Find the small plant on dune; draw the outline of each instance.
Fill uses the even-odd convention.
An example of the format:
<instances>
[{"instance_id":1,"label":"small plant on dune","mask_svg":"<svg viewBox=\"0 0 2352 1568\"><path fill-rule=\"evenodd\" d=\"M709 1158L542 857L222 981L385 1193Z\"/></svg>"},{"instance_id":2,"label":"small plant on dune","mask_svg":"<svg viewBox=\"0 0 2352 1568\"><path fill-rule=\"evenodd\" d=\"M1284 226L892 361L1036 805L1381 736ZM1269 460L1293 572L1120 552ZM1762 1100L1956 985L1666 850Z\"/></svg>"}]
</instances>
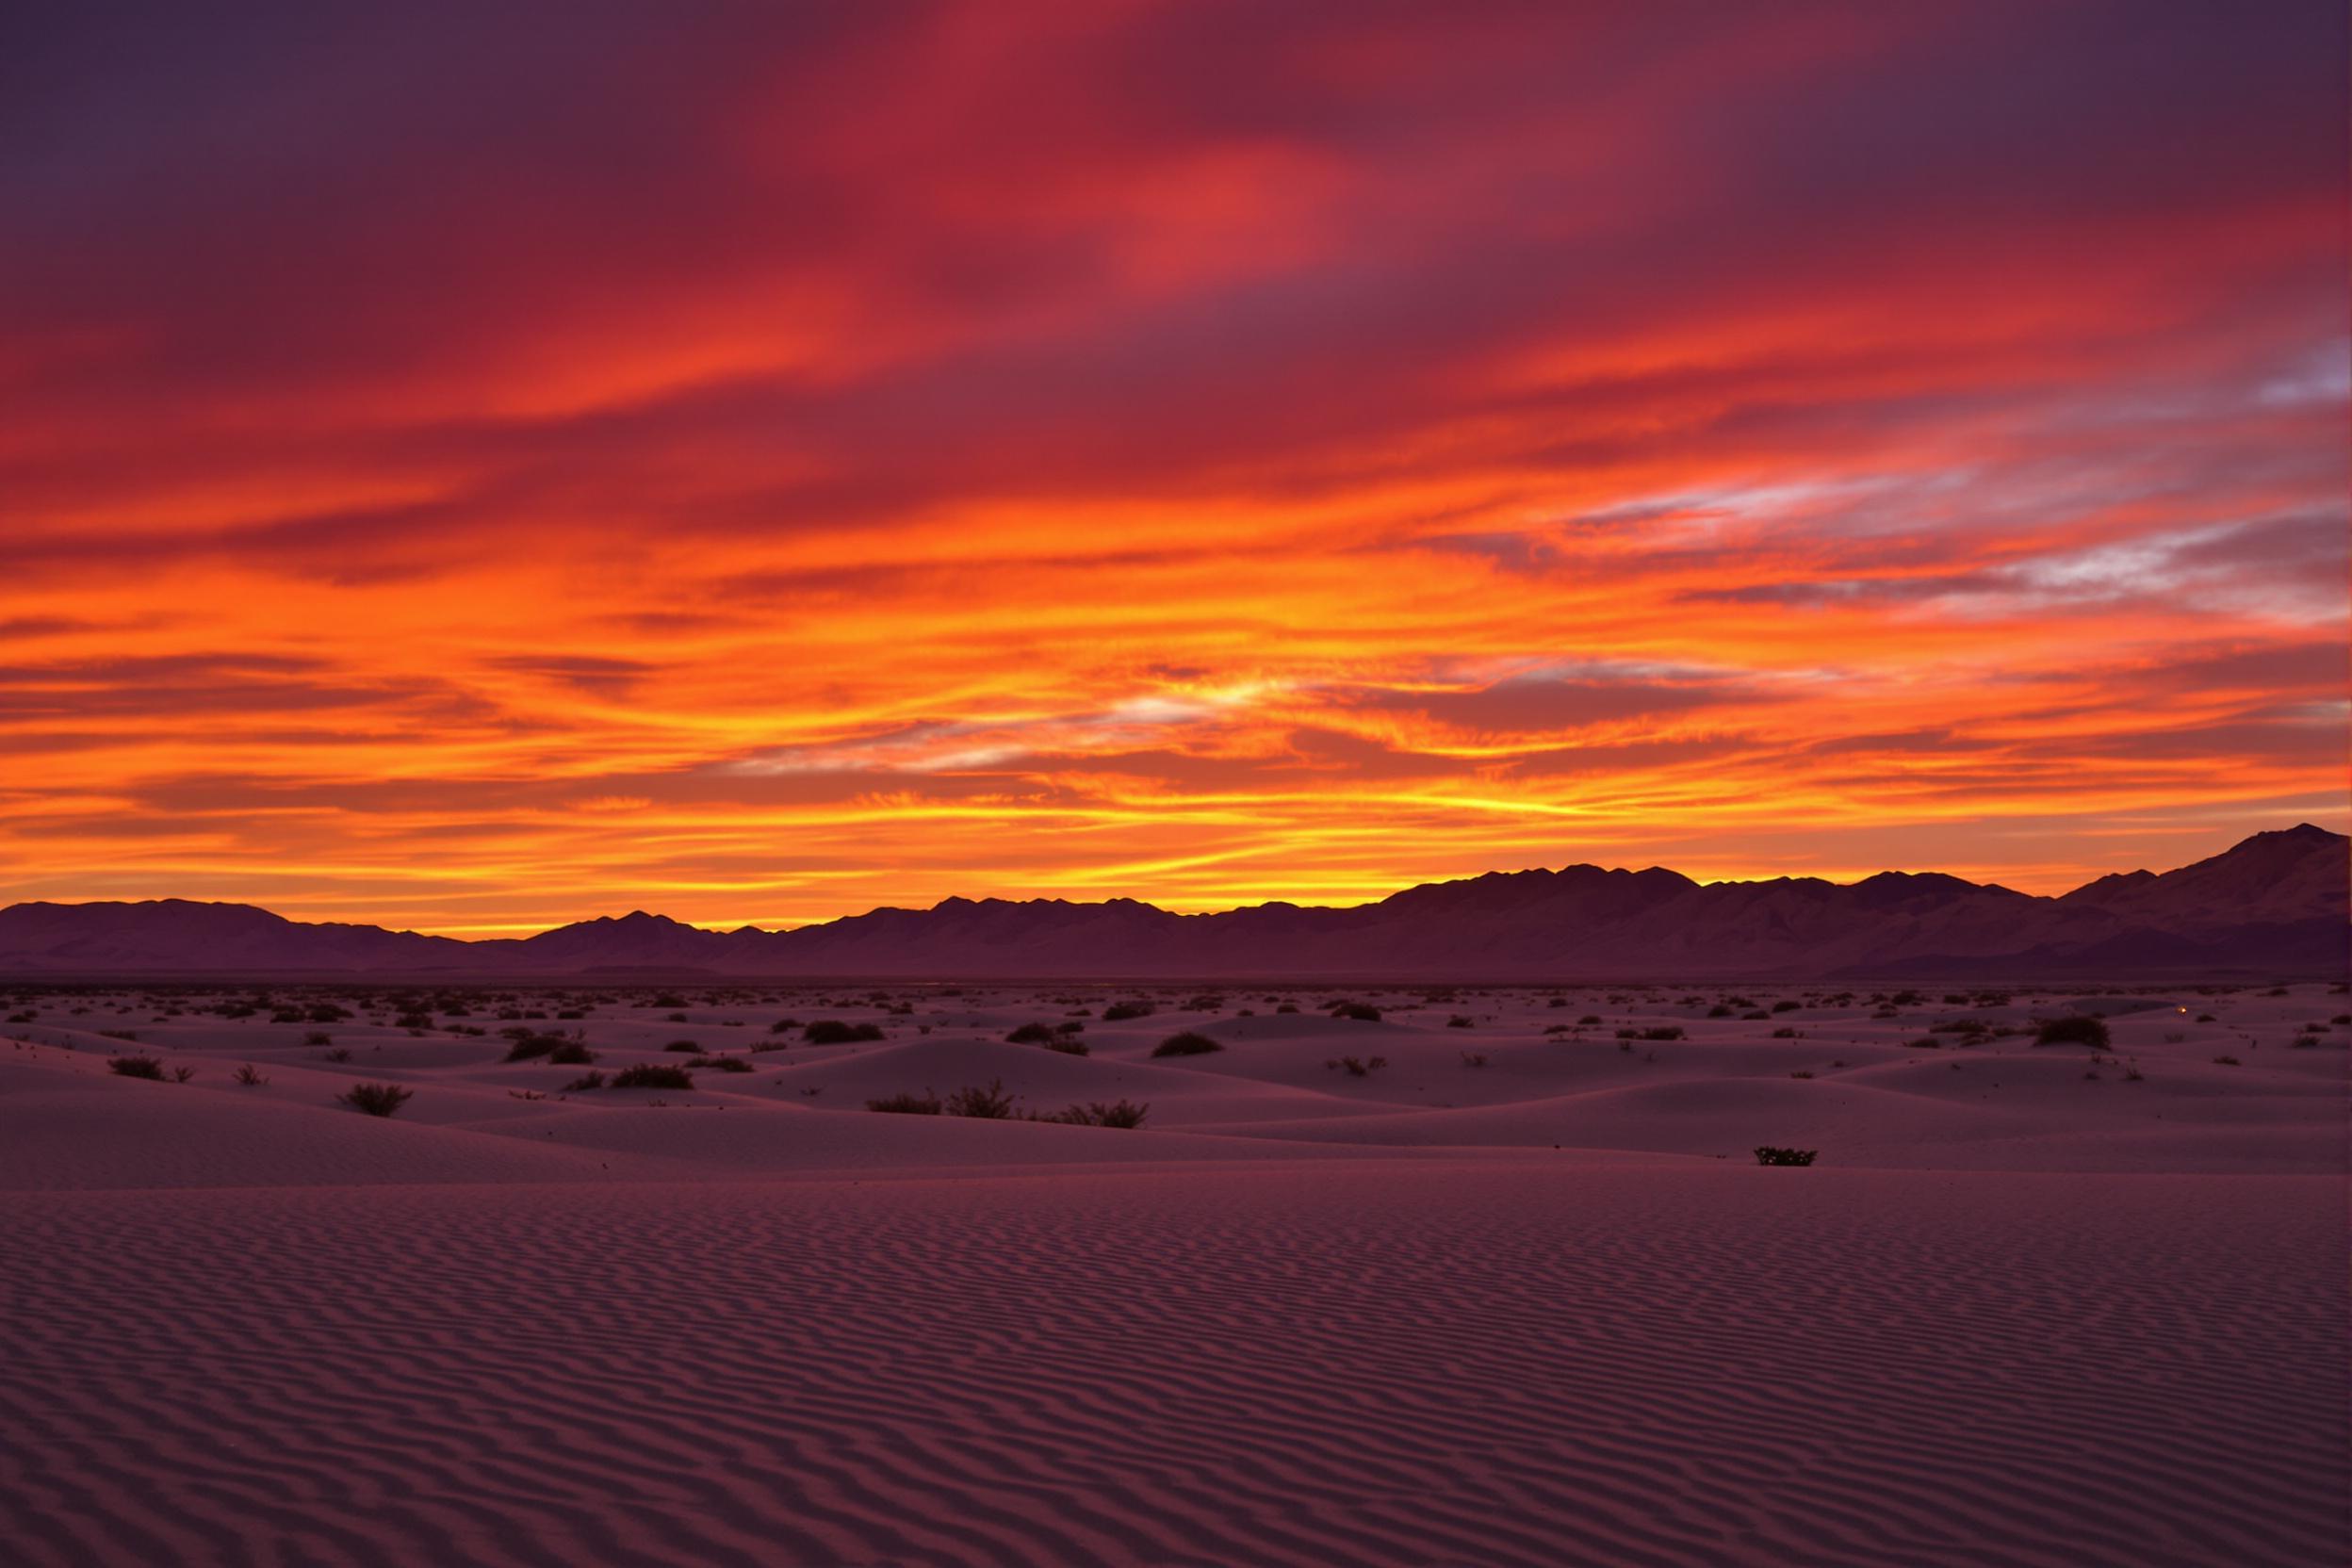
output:
<instances>
[{"instance_id":1,"label":"small plant on dune","mask_svg":"<svg viewBox=\"0 0 2352 1568\"><path fill-rule=\"evenodd\" d=\"M805 1026L802 1037L807 1043L821 1045L836 1045L883 1040L886 1037L880 1026L870 1022L854 1023L838 1020L818 1020Z\"/></svg>"},{"instance_id":2,"label":"small plant on dune","mask_svg":"<svg viewBox=\"0 0 2352 1568\"><path fill-rule=\"evenodd\" d=\"M1335 1070L1344 1069L1351 1077L1367 1077L1371 1072L1384 1069L1387 1065L1386 1058L1376 1055L1364 1061L1348 1054L1327 1061L1327 1070Z\"/></svg>"},{"instance_id":3,"label":"small plant on dune","mask_svg":"<svg viewBox=\"0 0 2352 1568\"><path fill-rule=\"evenodd\" d=\"M636 1088L691 1090L694 1086L693 1075L684 1068L645 1063L632 1065L617 1071L610 1081L610 1087L616 1089L632 1089Z\"/></svg>"},{"instance_id":4,"label":"small plant on dune","mask_svg":"<svg viewBox=\"0 0 2352 1568\"><path fill-rule=\"evenodd\" d=\"M1446 1027L1466 1029L1474 1027L1473 1020L1465 1015L1456 1014L1450 1016L1447 1021Z\"/></svg>"},{"instance_id":5,"label":"small plant on dune","mask_svg":"<svg viewBox=\"0 0 2352 1568\"><path fill-rule=\"evenodd\" d=\"M1352 1001L1343 1001L1332 1004L1327 1010L1330 1017L1336 1019L1372 1022L1382 1021L1382 1015L1380 1008L1369 1004Z\"/></svg>"},{"instance_id":6,"label":"small plant on dune","mask_svg":"<svg viewBox=\"0 0 2352 1568\"><path fill-rule=\"evenodd\" d=\"M2213 1065L2222 1065L2235 1067L2242 1065L2241 1059L2234 1055L2225 1054L2216 1056L2213 1059Z\"/></svg>"},{"instance_id":7,"label":"small plant on dune","mask_svg":"<svg viewBox=\"0 0 2352 1568\"><path fill-rule=\"evenodd\" d=\"M351 1061L351 1054L349 1048L337 1048L325 1053L323 1059L330 1062L344 1063Z\"/></svg>"},{"instance_id":8,"label":"small plant on dune","mask_svg":"<svg viewBox=\"0 0 2352 1568\"><path fill-rule=\"evenodd\" d=\"M1114 1103L1097 1102L1070 1105L1064 1110L1040 1116L1037 1119L1043 1121L1077 1125L1127 1129L1140 1128L1148 1114L1149 1106L1123 1099Z\"/></svg>"},{"instance_id":9,"label":"small plant on dune","mask_svg":"<svg viewBox=\"0 0 2352 1568\"><path fill-rule=\"evenodd\" d=\"M664 1052L686 1054L700 1054L701 1048L697 1042L690 1039L677 1039L666 1043L663 1048Z\"/></svg>"},{"instance_id":10,"label":"small plant on dune","mask_svg":"<svg viewBox=\"0 0 2352 1568\"><path fill-rule=\"evenodd\" d=\"M1818 1151L1771 1146L1758 1146L1753 1151L1757 1164L1763 1166L1805 1167L1813 1164L1818 1154Z\"/></svg>"},{"instance_id":11,"label":"small plant on dune","mask_svg":"<svg viewBox=\"0 0 2352 1568\"><path fill-rule=\"evenodd\" d=\"M1043 1042L1046 1049L1059 1053L1078 1056L1086 1056L1090 1054L1090 1048L1086 1042L1073 1034L1057 1033Z\"/></svg>"},{"instance_id":12,"label":"small plant on dune","mask_svg":"<svg viewBox=\"0 0 2352 1568\"><path fill-rule=\"evenodd\" d=\"M581 1040L576 1038L564 1040L551 1048L546 1059L552 1065L584 1065L595 1061L595 1053Z\"/></svg>"},{"instance_id":13,"label":"small plant on dune","mask_svg":"<svg viewBox=\"0 0 2352 1568\"><path fill-rule=\"evenodd\" d=\"M1917 1038L1905 1042L1908 1049L1936 1050L1941 1048L1941 1041L1930 1036Z\"/></svg>"},{"instance_id":14,"label":"small plant on dune","mask_svg":"<svg viewBox=\"0 0 2352 1568\"><path fill-rule=\"evenodd\" d=\"M1104 1008L1102 1017L1104 1021L1122 1021L1152 1016L1156 1009L1152 1003L1141 1001L1115 1003Z\"/></svg>"},{"instance_id":15,"label":"small plant on dune","mask_svg":"<svg viewBox=\"0 0 2352 1568\"><path fill-rule=\"evenodd\" d=\"M756 1070L749 1061L742 1057L727 1057L705 1055L696 1057L687 1064L689 1068L700 1070L705 1069L732 1073L747 1073Z\"/></svg>"},{"instance_id":16,"label":"small plant on dune","mask_svg":"<svg viewBox=\"0 0 2352 1568\"><path fill-rule=\"evenodd\" d=\"M1463 1066L1471 1068L1483 1068L1488 1065L1489 1057L1486 1053L1469 1052L1462 1052L1461 1056Z\"/></svg>"},{"instance_id":17,"label":"small plant on dune","mask_svg":"<svg viewBox=\"0 0 2352 1568\"><path fill-rule=\"evenodd\" d=\"M1004 1037L1007 1043L1025 1044L1050 1044L1056 1037L1056 1028L1049 1023L1032 1021L1015 1028Z\"/></svg>"},{"instance_id":18,"label":"small plant on dune","mask_svg":"<svg viewBox=\"0 0 2352 1568\"><path fill-rule=\"evenodd\" d=\"M564 1086L563 1092L566 1093L594 1091L603 1088L606 1084L606 1076L601 1070L592 1070Z\"/></svg>"},{"instance_id":19,"label":"small plant on dune","mask_svg":"<svg viewBox=\"0 0 2352 1568\"><path fill-rule=\"evenodd\" d=\"M251 1063L244 1063L232 1074L233 1082L242 1086L266 1086L270 1081Z\"/></svg>"},{"instance_id":20,"label":"small plant on dune","mask_svg":"<svg viewBox=\"0 0 2352 1568\"><path fill-rule=\"evenodd\" d=\"M196 1074L197 1069L191 1066L176 1066L170 1070L171 1081L183 1084L189 1082Z\"/></svg>"},{"instance_id":21,"label":"small plant on dune","mask_svg":"<svg viewBox=\"0 0 2352 1568\"><path fill-rule=\"evenodd\" d=\"M1168 1037L1155 1046L1150 1055L1155 1058L1194 1056L1221 1052L1224 1048L1218 1041L1198 1032L1184 1031Z\"/></svg>"},{"instance_id":22,"label":"small plant on dune","mask_svg":"<svg viewBox=\"0 0 2352 1568\"><path fill-rule=\"evenodd\" d=\"M333 1044L332 1037L327 1031L314 1030L306 1032L303 1044L310 1047L324 1047Z\"/></svg>"},{"instance_id":23,"label":"small plant on dune","mask_svg":"<svg viewBox=\"0 0 2352 1568\"><path fill-rule=\"evenodd\" d=\"M112 1073L125 1077L162 1082L166 1076L161 1063L157 1058L143 1054L134 1054L109 1058L107 1066Z\"/></svg>"},{"instance_id":24,"label":"small plant on dune","mask_svg":"<svg viewBox=\"0 0 2352 1568\"><path fill-rule=\"evenodd\" d=\"M2034 1041L2036 1045L2082 1045L2103 1052L2110 1044L2110 1031L2104 1020L2087 1015L2074 1014L2049 1020L2041 1023Z\"/></svg>"},{"instance_id":25,"label":"small plant on dune","mask_svg":"<svg viewBox=\"0 0 2352 1568\"><path fill-rule=\"evenodd\" d=\"M942 1113L942 1102L937 1096L926 1092L922 1094L905 1093L867 1100L868 1111L890 1114L939 1116Z\"/></svg>"},{"instance_id":26,"label":"small plant on dune","mask_svg":"<svg viewBox=\"0 0 2352 1568\"><path fill-rule=\"evenodd\" d=\"M2290 1042L2290 1049L2304 1050L2318 1049L2322 1043L2316 1035L2307 1034L2299 1036Z\"/></svg>"},{"instance_id":27,"label":"small plant on dune","mask_svg":"<svg viewBox=\"0 0 2352 1568\"><path fill-rule=\"evenodd\" d=\"M802 1027L799 1021L789 1017L773 1021L767 1031L772 1035L783 1035Z\"/></svg>"},{"instance_id":28,"label":"small plant on dune","mask_svg":"<svg viewBox=\"0 0 2352 1568\"><path fill-rule=\"evenodd\" d=\"M360 1083L353 1085L351 1088L336 1099L371 1117L387 1118L398 1112L413 1096L413 1091L395 1085Z\"/></svg>"},{"instance_id":29,"label":"small plant on dune","mask_svg":"<svg viewBox=\"0 0 2352 1568\"><path fill-rule=\"evenodd\" d=\"M1012 1115L1014 1097L1004 1091L1001 1081L992 1079L987 1086L965 1086L955 1091L945 1099L943 1109L946 1115L988 1119L1005 1119Z\"/></svg>"}]
</instances>

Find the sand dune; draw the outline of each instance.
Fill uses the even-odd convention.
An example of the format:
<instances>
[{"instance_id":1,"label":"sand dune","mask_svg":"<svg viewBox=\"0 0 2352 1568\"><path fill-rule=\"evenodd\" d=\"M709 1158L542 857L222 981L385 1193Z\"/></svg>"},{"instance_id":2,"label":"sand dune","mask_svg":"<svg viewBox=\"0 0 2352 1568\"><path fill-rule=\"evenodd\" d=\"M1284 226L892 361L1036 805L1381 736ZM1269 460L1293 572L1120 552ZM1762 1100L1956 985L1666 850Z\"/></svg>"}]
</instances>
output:
<instances>
[{"instance_id":1,"label":"sand dune","mask_svg":"<svg viewBox=\"0 0 2352 1568\"><path fill-rule=\"evenodd\" d=\"M203 1011L220 998L132 992L24 995L0 1063L0 1270L12 1355L0 1387L0 1533L24 1564L1568 1564L2298 1568L2344 1560L2347 1453L2344 997L2309 986L2109 1003L2112 1050L2034 1045L2031 1021L2086 1000L1739 996L1736 1017L1710 992L1388 994L1376 1024L1250 998L1105 1022L1102 996L508 995L402 1027L387 996L328 1026ZM867 1098L996 1083L1025 1111L1126 1098L1151 1106L1142 1130L870 1112ZM600 1069L695 1063L691 1090L565 1090L584 1067L507 1060L496 1011L583 1014L518 1027L577 1029ZM780 1015L873 1021L884 1038L822 1047L767 1026ZM402 1084L416 1098L388 1120L358 1116L335 1098L356 1080ZM1004 1041L1014 1026L1076 1015L1088 1055ZM118 1077L106 1059L140 1052L194 1072L186 1084ZM1759 1169L1747 1152L1763 1140L1821 1149L1812 1169ZM1212 1054L1154 1058L1157 1042L1188 1028L1223 1043Z\"/></svg>"}]
</instances>

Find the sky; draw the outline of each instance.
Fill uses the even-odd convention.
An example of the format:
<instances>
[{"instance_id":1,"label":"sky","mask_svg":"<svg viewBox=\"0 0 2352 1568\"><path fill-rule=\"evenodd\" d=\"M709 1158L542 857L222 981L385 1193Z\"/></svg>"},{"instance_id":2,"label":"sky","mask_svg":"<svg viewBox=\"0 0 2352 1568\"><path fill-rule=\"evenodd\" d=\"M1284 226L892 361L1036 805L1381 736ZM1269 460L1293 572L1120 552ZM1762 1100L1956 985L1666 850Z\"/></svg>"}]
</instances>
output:
<instances>
[{"instance_id":1,"label":"sky","mask_svg":"<svg viewBox=\"0 0 2352 1568\"><path fill-rule=\"evenodd\" d=\"M500 5L25 5L0 17L0 900L193 896L460 935L507 934L642 906L704 924L789 924L949 896L1141 897L1179 909L1370 899L1417 881L1586 860L1725 878L1937 869L2050 893L2111 870L2184 864L2263 827L2346 825L2347 24L2341 3L1641 4Z\"/></svg>"}]
</instances>

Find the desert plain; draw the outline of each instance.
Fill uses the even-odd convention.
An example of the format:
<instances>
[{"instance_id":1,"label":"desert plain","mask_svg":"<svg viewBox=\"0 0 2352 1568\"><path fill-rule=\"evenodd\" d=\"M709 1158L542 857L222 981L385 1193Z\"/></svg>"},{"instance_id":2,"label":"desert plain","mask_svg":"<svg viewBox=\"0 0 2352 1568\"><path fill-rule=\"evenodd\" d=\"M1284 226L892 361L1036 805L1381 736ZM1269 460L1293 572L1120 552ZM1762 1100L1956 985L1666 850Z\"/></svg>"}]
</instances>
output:
<instances>
[{"instance_id":1,"label":"desert plain","mask_svg":"<svg viewBox=\"0 0 2352 1568\"><path fill-rule=\"evenodd\" d=\"M2112 988L1657 985L1529 987L422 983L21 984L0 1000L0 1272L9 1352L0 1392L0 1538L20 1564L1830 1564L2149 1568L2340 1564L2346 1557L2346 998L2341 983Z\"/></svg>"}]
</instances>

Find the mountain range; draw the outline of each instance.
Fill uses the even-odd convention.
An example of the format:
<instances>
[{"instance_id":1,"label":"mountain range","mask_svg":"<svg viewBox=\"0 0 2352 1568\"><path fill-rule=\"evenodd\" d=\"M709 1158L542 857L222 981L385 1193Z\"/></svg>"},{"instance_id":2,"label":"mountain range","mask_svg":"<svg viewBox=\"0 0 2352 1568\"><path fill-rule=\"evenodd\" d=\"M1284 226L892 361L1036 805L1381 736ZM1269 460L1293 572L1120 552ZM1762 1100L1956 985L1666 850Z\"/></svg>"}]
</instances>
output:
<instances>
[{"instance_id":1,"label":"mountain range","mask_svg":"<svg viewBox=\"0 0 2352 1568\"><path fill-rule=\"evenodd\" d=\"M135 903L21 903L0 910L0 973L29 976L357 973L491 977L700 972L716 974L907 978L1342 977L1556 980L1719 976L1816 980L1880 977L2135 978L2347 972L2347 838L2308 824L2253 836L2217 856L2171 872L2111 874L2052 898L1937 874L1884 873L1846 885L1810 877L1703 884L1670 870L1533 869L1413 887L1363 906L1323 907L1277 903L1187 916L1122 897L1098 903L950 898L925 910L889 908L789 930L707 930L643 911L572 923L528 938L469 941L361 924L297 923L253 906L168 899Z\"/></svg>"}]
</instances>

